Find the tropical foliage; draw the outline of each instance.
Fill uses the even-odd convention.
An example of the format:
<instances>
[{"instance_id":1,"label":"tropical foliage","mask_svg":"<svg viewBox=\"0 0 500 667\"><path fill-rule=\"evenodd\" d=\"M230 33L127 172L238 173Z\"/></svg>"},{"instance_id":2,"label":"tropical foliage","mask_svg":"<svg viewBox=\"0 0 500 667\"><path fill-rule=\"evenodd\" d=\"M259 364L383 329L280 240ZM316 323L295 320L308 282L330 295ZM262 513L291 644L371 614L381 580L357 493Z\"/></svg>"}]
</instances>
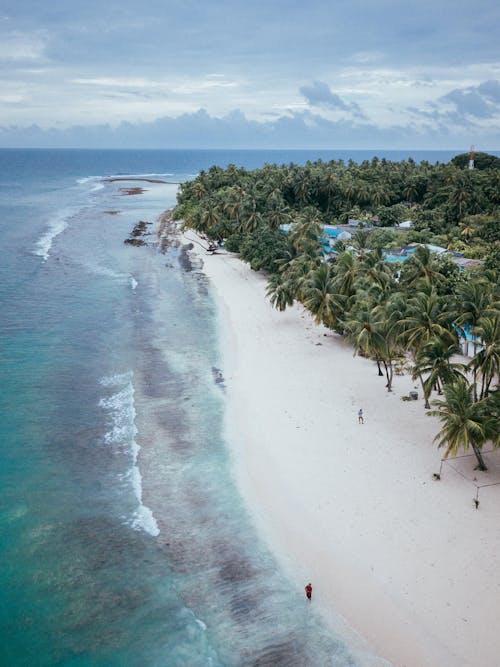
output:
<instances>
[{"instance_id":1,"label":"tropical foliage","mask_svg":"<svg viewBox=\"0 0 500 667\"><path fill-rule=\"evenodd\" d=\"M498 447L498 386L500 370L500 295L497 276L500 265L500 161L481 158L481 169L464 169L461 157L448 164L416 163L410 159L399 163L376 159L358 164L339 161L267 166L252 172L230 165L225 169L215 166L180 187L175 217L212 241L222 242L255 269L268 272L268 298L280 311L299 301L316 320L352 342L355 353L373 359L390 392L398 366L410 363L412 377L420 381L426 409L432 405L443 426L436 438L447 456L472 448L482 469L486 468L480 451L487 441ZM322 230L326 223L340 225L354 217L359 227L349 240L339 241L332 251ZM427 245L437 244L469 258L481 260L474 269L463 270L447 255L437 256ZM385 253L394 247L421 243L406 263L386 262ZM467 365L458 358L461 340L466 336L475 340L475 354ZM409 219L414 223L409 231L399 230L398 224Z\"/></svg>"}]
</instances>

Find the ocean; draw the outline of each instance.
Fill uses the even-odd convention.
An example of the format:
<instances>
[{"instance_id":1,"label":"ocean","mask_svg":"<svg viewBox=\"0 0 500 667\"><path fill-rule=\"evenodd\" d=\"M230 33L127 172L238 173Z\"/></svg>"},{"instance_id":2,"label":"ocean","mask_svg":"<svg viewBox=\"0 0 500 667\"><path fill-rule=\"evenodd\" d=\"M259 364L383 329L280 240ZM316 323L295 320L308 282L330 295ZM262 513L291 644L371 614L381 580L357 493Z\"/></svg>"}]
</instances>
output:
<instances>
[{"instance_id":1,"label":"ocean","mask_svg":"<svg viewBox=\"0 0 500 667\"><path fill-rule=\"evenodd\" d=\"M224 435L225 388L214 295L201 265L194 263L175 237L160 245L155 234L160 214L175 205L177 184L214 164L258 167L267 162L283 163L349 157L346 151L14 150L0 150L0 216L2 233L0 275L0 363L1 385L0 457L1 625L0 664L10 666L157 666L173 667L232 666L345 667L381 665L377 658L333 633L303 595L303 582L290 582L259 538L233 480L229 444ZM447 161L453 152L385 152L389 159L407 158ZM145 223L147 245L139 247L124 243L140 220ZM351 152L356 161L372 157L376 152Z\"/></svg>"}]
</instances>

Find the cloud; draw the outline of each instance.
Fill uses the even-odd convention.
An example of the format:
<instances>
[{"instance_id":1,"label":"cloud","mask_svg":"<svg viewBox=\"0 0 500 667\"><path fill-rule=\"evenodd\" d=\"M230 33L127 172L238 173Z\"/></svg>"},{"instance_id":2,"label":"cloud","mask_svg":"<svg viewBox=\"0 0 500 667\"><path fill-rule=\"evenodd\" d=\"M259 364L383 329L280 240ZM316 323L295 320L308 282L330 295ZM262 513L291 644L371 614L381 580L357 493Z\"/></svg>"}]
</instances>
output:
<instances>
[{"instance_id":1,"label":"cloud","mask_svg":"<svg viewBox=\"0 0 500 667\"><path fill-rule=\"evenodd\" d=\"M369 122L362 122L347 118L334 121L309 111L295 111L264 121L251 120L239 109L219 117L211 115L204 108L191 113L184 113L176 117L165 116L149 122L123 122L115 127L105 124L42 129L37 125L0 127L0 146L8 147L65 148L75 147L102 148L189 148L212 149L221 148L326 149L375 149L380 146L389 149L434 149L438 144L441 148L454 150L457 146L468 145L470 138L466 127L451 134L430 121L416 129L415 125L380 128ZM475 143L494 149L500 144L500 136L496 128Z\"/></svg>"},{"instance_id":2,"label":"cloud","mask_svg":"<svg viewBox=\"0 0 500 667\"><path fill-rule=\"evenodd\" d=\"M450 103L458 114L465 117L469 116L480 119L484 119L493 118L500 114L500 82L495 80L489 80L478 85L460 89L454 89L447 94L439 98L438 102Z\"/></svg>"},{"instance_id":3,"label":"cloud","mask_svg":"<svg viewBox=\"0 0 500 667\"><path fill-rule=\"evenodd\" d=\"M8 61L12 62L21 61L36 61L43 58L46 44L44 38L39 34L35 34L16 32L11 32L6 34L0 35L0 61Z\"/></svg>"},{"instance_id":4,"label":"cloud","mask_svg":"<svg viewBox=\"0 0 500 667\"><path fill-rule=\"evenodd\" d=\"M314 107L321 107L332 110L348 112L359 117L365 117L357 104L353 102L346 103L339 95L331 91L330 87L326 83L319 81L315 81L310 85L303 86L298 90L305 98L310 105Z\"/></svg>"},{"instance_id":5,"label":"cloud","mask_svg":"<svg viewBox=\"0 0 500 667\"><path fill-rule=\"evenodd\" d=\"M487 99L493 102L500 104L500 82L496 80L490 80L483 83L478 86L478 92Z\"/></svg>"},{"instance_id":6,"label":"cloud","mask_svg":"<svg viewBox=\"0 0 500 667\"><path fill-rule=\"evenodd\" d=\"M421 124L423 130L429 126L450 136L467 133L471 136L477 137L476 143L486 145L490 142L490 147L500 146L500 134L498 130L500 123L500 82L496 80L487 80L475 86L456 88L432 101L428 101L422 106L411 105L405 108L405 112L409 114L415 123Z\"/></svg>"}]
</instances>

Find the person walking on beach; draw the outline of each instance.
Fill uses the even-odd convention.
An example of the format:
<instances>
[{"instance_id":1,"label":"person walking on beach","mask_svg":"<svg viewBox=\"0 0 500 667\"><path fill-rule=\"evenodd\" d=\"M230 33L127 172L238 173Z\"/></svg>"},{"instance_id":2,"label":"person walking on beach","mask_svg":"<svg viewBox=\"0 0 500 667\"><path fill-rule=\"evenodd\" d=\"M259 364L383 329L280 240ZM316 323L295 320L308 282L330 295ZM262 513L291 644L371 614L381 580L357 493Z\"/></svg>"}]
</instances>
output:
<instances>
[{"instance_id":1,"label":"person walking on beach","mask_svg":"<svg viewBox=\"0 0 500 667\"><path fill-rule=\"evenodd\" d=\"M308 583L305 587L305 591L307 599L310 601L311 601L312 595L312 587L311 583Z\"/></svg>"},{"instance_id":2,"label":"person walking on beach","mask_svg":"<svg viewBox=\"0 0 500 667\"><path fill-rule=\"evenodd\" d=\"M364 422L363 414L363 410L360 408L358 412L358 422L359 424L363 424Z\"/></svg>"}]
</instances>

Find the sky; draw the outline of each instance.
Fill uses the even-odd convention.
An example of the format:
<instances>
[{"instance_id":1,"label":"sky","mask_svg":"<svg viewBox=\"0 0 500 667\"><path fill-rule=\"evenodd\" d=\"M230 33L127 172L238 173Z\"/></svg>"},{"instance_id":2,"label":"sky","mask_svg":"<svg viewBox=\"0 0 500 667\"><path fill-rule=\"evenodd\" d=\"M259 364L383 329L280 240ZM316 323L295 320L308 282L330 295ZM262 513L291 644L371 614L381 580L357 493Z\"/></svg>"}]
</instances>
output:
<instances>
[{"instance_id":1,"label":"sky","mask_svg":"<svg viewBox=\"0 0 500 667\"><path fill-rule=\"evenodd\" d=\"M473 143L477 150L500 150L500 3L496 0L421 0L412 4L397 0L145 0L3 0L0 9L0 146L267 148L468 149Z\"/></svg>"}]
</instances>

